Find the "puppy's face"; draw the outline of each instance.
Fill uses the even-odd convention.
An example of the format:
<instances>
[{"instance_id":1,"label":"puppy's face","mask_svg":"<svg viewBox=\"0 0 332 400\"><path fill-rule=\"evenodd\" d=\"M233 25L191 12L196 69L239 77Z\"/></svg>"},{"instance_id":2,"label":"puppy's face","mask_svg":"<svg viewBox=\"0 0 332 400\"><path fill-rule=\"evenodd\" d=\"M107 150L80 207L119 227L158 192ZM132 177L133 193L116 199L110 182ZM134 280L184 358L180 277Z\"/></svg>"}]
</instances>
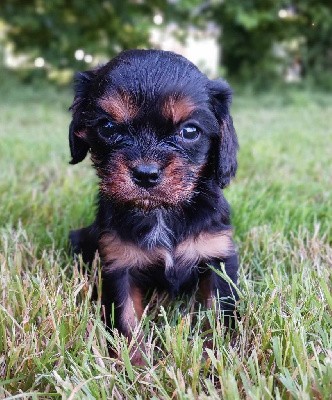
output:
<instances>
[{"instance_id":1,"label":"puppy's face","mask_svg":"<svg viewBox=\"0 0 332 400\"><path fill-rule=\"evenodd\" d=\"M70 131L70 142L73 164L81 161L89 150L100 180L100 189L103 194L116 202L147 210L159 207L177 206L190 201L196 190L200 181L207 179L216 179L223 188L235 174L237 141L228 111L230 96L230 88L223 81L211 81L186 59L169 52L143 50L124 52L104 66L92 71L78 75L76 86L76 96L72 107L73 115Z\"/></svg>"}]
</instances>

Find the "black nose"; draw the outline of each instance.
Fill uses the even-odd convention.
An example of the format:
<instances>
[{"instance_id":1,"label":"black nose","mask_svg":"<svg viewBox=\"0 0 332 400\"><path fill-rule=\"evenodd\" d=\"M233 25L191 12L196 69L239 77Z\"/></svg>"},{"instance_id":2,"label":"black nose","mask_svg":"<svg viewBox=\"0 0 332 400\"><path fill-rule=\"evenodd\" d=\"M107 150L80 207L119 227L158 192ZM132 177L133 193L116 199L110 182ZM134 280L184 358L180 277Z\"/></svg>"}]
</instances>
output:
<instances>
[{"instance_id":1,"label":"black nose","mask_svg":"<svg viewBox=\"0 0 332 400\"><path fill-rule=\"evenodd\" d=\"M141 164L131 169L133 170L132 171L132 179L138 186L145 187L152 187L158 184L160 180L160 171L158 167L154 164Z\"/></svg>"}]
</instances>

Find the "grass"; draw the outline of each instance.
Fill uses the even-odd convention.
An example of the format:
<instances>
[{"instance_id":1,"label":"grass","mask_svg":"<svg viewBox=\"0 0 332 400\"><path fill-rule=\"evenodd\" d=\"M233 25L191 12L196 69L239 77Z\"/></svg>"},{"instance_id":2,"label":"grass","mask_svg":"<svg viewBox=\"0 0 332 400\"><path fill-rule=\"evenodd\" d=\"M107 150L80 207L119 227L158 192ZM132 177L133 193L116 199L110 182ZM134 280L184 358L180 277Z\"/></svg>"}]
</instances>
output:
<instances>
[{"instance_id":1,"label":"grass","mask_svg":"<svg viewBox=\"0 0 332 400\"><path fill-rule=\"evenodd\" d=\"M281 94L268 93L258 97L236 93L233 114L241 145L239 174L226 193L233 209L233 220L242 263L239 284L241 317L234 332L226 332L218 317L218 310L203 311L194 306L193 299L180 299L169 305L154 298L149 311L142 323L146 344L146 367L140 368L130 365L128 344L120 336L112 339L122 355L122 361L108 358L106 347L106 333L100 319L100 303L90 303L92 284L71 259L67 242L68 231L92 221L96 181L88 160L77 166L68 166L67 129L70 117L66 110L71 102L70 92L44 85L29 87L3 82L0 116L0 398L133 399L330 399L332 383L332 232L331 228L332 190L332 155L331 151L332 101L331 95L291 89ZM206 318L213 327L213 350L204 350ZM94 268L97 275L99 267L97 262Z\"/></svg>"}]
</instances>

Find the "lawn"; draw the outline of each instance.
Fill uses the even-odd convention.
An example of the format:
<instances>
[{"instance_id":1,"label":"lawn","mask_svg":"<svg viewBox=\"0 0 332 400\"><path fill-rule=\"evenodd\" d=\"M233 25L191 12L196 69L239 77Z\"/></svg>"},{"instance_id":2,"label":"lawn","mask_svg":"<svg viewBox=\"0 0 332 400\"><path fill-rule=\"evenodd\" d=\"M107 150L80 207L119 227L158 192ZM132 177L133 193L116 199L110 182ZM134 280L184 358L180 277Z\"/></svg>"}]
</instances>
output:
<instances>
[{"instance_id":1,"label":"lawn","mask_svg":"<svg viewBox=\"0 0 332 400\"><path fill-rule=\"evenodd\" d=\"M88 159L77 166L70 166L67 134L70 116L67 110L71 101L71 91L52 87L40 82L32 86L19 85L10 80L1 84L0 130L0 398L131 399L330 399L332 387L332 95L294 88L258 95L236 91L232 112L241 145L238 176L224 193L232 206L236 239L241 259L239 287L240 299L238 306L241 316L233 332L225 331L218 318L218 310L204 311L194 306L193 299L183 298L169 305L154 298L149 311L142 324L147 344L145 368L131 366L127 343L117 336L113 341L122 354L122 361L111 359L107 356L105 331L100 319L100 304L90 302L92 282L71 259L67 241L68 230L90 223L93 218L96 181ZM204 351L206 318L213 327L213 350ZM99 266L96 261L93 272L98 277Z\"/></svg>"}]
</instances>

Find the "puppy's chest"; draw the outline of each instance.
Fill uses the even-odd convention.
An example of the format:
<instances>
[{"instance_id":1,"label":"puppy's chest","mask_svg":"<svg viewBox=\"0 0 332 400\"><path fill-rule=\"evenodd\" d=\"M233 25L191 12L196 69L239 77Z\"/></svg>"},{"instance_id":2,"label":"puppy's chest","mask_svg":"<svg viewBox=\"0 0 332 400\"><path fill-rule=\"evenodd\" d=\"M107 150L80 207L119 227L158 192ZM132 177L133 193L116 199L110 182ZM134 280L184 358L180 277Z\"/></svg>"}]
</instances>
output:
<instances>
[{"instance_id":1,"label":"puppy's chest","mask_svg":"<svg viewBox=\"0 0 332 400\"><path fill-rule=\"evenodd\" d=\"M202 232L197 235L188 237L176 244L175 246L171 246L166 242L164 246L160 242L148 247L139 245L129 241L122 240L116 232L109 232L102 235L99 241L99 253L102 261L103 267L107 269L132 268L147 268L155 266L159 266L166 269L177 268L189 268L197 266L201 262L207 261L214 258L224 258L234 254L235 251L232 239L232 230L223 230L219 232Z\"/></svg>"}]
</instances>

